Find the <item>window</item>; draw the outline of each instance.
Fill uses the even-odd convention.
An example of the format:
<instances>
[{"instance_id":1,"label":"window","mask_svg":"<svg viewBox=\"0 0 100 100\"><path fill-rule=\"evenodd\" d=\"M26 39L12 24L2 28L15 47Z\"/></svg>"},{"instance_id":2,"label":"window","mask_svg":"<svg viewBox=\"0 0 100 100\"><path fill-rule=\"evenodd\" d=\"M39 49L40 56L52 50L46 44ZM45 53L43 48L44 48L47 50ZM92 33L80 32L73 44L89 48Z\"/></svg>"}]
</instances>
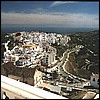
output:
<instances>
[{"instance_id":1,"label":"window","mask_svg":"<svg viewBox=\"0 0 100 100\"><path fill-rule=\"evenodd\" d=\"M93 78L93 81L95 81L95 78Z\"/></svg>"}]
</instances>

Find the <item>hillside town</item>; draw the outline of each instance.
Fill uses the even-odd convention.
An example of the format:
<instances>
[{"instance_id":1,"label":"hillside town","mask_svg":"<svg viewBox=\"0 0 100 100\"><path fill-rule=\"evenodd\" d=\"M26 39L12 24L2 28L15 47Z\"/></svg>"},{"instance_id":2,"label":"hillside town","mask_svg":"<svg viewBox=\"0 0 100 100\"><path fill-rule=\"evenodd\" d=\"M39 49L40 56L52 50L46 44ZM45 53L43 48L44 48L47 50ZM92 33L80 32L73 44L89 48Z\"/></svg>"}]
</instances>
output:
<instances>
[{"instance_id":1,"label":"hillside town","mask_svg":"<svg viewBox=\"0 0 100 100\"><path fill-rule=\"evenodd\" d=\"M50 34L35 32L30 32L32 33L26 32L21 32L20 31L20 35L18 35L19 33L14 33L10 35L13 37L14 37L14 41L18 41L18 44L17 42L13 44L14 48L11 50L8 49L8 46L7 46L10 41L7 41L7 43L5 43L6 52L4 52L4 63L6 63L10 61L14 62L15 65L21 67L26 67L24 66L31 67L41 62L43 65L52 66L50 65L56 62L57 62L56 57L56 49L51 46L52 42L54 45L56 41L58 44L58 46L61 40L61 43L65 43L65 42L67 43L70 39L70 37L69 37L64 36L63 38L61 34L52 33Z\"/></svg>"},{"instance_id":2,"label":"hillside town","mask_svg":"<svg viewBox=\"0 0 100 100\"><path fill-rule=\"evenodd\" d=\"M57 53L57 49L53 46L51 46L56 44L58 46L62 44L62 45L66 46L71 40L70 36L62 34L52 33L41 32L37 32L31 31L33 32L17 32L4 36L7 37L10 39L5 43L2 43L3 46L4 44L5 49L2 61L2 69L1 74L18 81L23 82L32 86L35 87L60 95L69 99L98 99L99 97L99 73L92 73L89 79L86 79L82 77L79 77L76 72L74 67L74 65L72 70L73 72L74 73L70 73L70 67L72 59L73 61L72 55L74 51L77 55L80 50L81 49L85 47L82 45L78 45L71 49L68 49L64 52L62 57L58 57ZM10 49L9 43L11 44L12 41L12 44ZM9 38L10 37L12 37L12 39ZM10 68L11 66L11 70Z\"/></svg>"}]
</instances>

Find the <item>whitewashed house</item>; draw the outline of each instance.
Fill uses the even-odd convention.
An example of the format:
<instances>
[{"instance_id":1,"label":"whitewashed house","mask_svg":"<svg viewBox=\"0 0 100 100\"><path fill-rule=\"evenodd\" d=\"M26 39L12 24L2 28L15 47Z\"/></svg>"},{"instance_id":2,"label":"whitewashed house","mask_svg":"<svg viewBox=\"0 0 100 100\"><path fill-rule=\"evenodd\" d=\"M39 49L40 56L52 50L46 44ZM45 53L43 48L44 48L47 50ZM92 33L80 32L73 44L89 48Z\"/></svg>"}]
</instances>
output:
<instances>
[{"instance_id":1,"label":"whitewashed house","mask_svg":"<svg viewBox=\"0 0 100 100\"><path fill-rule=\"evenodd\" d=\"M90 81L91 85L92 86L96 88L99 88L99 74L97 73L92 73Z\"/></svg>"}]
</instances>

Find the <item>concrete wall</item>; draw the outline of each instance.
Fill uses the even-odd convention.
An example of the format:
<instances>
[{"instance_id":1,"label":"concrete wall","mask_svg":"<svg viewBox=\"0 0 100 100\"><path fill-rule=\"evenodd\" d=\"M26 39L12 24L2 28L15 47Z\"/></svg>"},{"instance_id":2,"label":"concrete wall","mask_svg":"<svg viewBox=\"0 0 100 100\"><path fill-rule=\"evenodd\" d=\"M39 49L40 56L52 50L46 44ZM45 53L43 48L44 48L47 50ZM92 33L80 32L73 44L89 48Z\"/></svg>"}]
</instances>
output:
<instances>
[{"instance_id":1,"label":"concrete wall","mask_svg":"<svg viewBox=\"0 0 100 100\"><path fill-rule=\"evenodd\" d=\"M53 93L48 92L43 90L29 85L21 82L19 82L15 80L9 78L2 75L1 76L1 90L8 93L7 94L9 97L10 93L12 93L16 95L15 99L18 97L16 96L20 96L18 98L22 99L22 98L26 99L24 98L29 99L69 99L64 97L63 97L59 95L57 95ZM12 99L11 97L10 99Z\"/></svg>"}]
</instances>

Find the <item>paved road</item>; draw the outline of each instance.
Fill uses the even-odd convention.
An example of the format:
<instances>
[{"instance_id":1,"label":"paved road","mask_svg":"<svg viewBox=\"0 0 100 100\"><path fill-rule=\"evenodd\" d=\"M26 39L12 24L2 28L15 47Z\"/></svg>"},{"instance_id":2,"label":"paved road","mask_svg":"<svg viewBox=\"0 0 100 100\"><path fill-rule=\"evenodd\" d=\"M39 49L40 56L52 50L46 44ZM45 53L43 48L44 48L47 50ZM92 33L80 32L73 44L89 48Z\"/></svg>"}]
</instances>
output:
<instances>
[{"instance_id":1,"label":"paved road","mask_svg":"<svg viewBox=\"0 0 100 100\"><path fill-rule=\"evenodd\" d=\"M79 84L75 84L73 83L73 86L75 86L76 87L77 86L77 87L81 87L82 88L83 87L83 84L86 84L87 82L90 82L88 80L81 78L70 73L68 71L65 70L65 66L67 62L71 53L76 51L75 50L77 50L77 49L70 51L69 52L67 51L63 53L63 57L61 58L60 62L57 63L57 65L52 68L47 69L48 72L51 72L51 70L58 70L58 73L70 78L70 79L73 79L75 82L79 82ZM58 69L57 69L58 66ZM82 82L84 82L82 83ZM80 85L79 85L80 84Z\"/></svg>"}]
</instances>

